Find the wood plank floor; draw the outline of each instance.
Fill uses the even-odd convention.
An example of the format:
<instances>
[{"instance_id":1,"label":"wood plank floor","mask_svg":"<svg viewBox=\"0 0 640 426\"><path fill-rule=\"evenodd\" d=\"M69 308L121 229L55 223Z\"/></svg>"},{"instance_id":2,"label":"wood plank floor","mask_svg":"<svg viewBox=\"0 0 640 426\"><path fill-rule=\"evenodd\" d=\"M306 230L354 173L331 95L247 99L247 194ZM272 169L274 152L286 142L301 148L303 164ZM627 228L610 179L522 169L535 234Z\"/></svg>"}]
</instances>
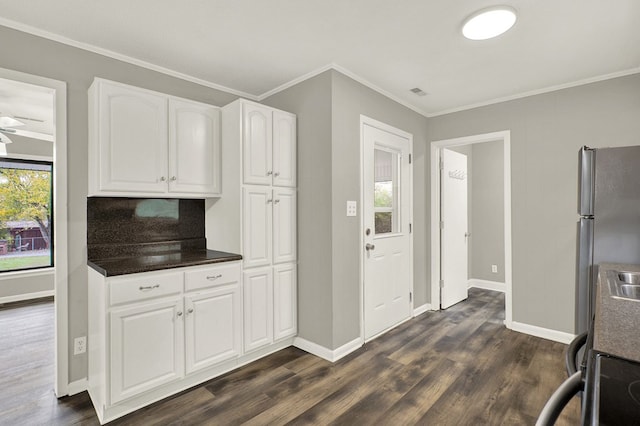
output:
<instances>
[{"instance_id":1,"label":"wood plank floor","mask_svg":"<svg viewBox=\"0 0 640 426\"><path fill-rule=\"evenodd\" d=\"M428 312L404 324L333 364L294 348L289 348L110 423L114 425L329 425L532 425L546 400L565 377L563 362L564 345L507 330L503 325L504 299L503 294L471 288L469 299L442 312ZM53 394L53 304L49 302L0 309L0 424L97 425L98 421L86 392L57 400ZM575 399L564 411L558 425L579 425L579 401Z\"/></svg>"}]
</instances>

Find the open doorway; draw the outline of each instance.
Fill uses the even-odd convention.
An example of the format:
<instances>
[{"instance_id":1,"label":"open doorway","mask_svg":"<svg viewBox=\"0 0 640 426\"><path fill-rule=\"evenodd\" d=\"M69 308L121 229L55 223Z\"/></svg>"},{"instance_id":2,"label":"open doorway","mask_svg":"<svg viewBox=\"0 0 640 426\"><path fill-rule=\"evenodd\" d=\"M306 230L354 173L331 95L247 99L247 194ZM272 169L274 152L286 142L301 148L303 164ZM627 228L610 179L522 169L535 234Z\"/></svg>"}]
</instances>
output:
<instances>
[{"instance_id":1,"label":"open doorway","mask_svg":"<svg viewBox=\"0 0 640 426\"><path fill-rule=\"evenodd\" d=\"M511 247L510 134L509 130L460 138L431 142L431 222L432 248L431 271L431 292L432 308L436 310L440 309L443 292L441 288L444 269L446 266L442 252L445 234L441 232L443 217L443 178L441 172L445 150L456 151L467 160L470 156L469 167L473 171L473 153L502 158L498 165L501 169L501 179L502 211L498 218L491 218L485 210L493 204L484 199L482 203L476 203L479 211L473 212L473 202L469 203L472 218L476 212L480 216L485 213L485 223L488 217L495 221L500 219L502 240L499 248L490 250L474 250L474 254L462 260L470 265L467 285L505 292L505 325L510 329L512 324L512 278ZM489 241L485 234L495 227L493 222L490 226L470 226L474 221L470 219L468 229L458 229L460 236L465 245L471 243L476 232L476 242ZM485 188L491 188L492 182L488 178L489 182L481 182ZM462 173L452 173L452 177L461 180ZM474 191L469 189L469 202L473 196ZM503 253L501 258L494 257L496 252ZM477 163L480 170L480 164L487 165L487 161ZM466 245L463 256L467 256ZM490 167L496 167L495 162ZM486 238L481 238L484 232ZM482 157L478 154L478 160Z\"/></svg>"},{"instance_id":2,"label":"open doorway","mask_svg":"<svg viewBox=\"0 0 640 426\"><path fill-rule=\"evenodd\" d=\"M68 395L68 292L67 239L66 83L55 80L6 69L0 69L0 138L0 158L4 163L5 169L14 171L16 183L34 185L29 193L33 199L36 186L45 189L48 179L50 203L40 213L15 211L17 221L4 220L6 235L4 250L23 262L17 267L14 262L0 274L0 283L9 293L3 294L2 303L16 302L53 295L54 326L53 347L46 356L54 358L54 375L51 379L53 389L57 397ZM10 180L8 172L2 181L6 183ZM29 258L25 267L23 258Z\"/></svg>"}]
</instances>

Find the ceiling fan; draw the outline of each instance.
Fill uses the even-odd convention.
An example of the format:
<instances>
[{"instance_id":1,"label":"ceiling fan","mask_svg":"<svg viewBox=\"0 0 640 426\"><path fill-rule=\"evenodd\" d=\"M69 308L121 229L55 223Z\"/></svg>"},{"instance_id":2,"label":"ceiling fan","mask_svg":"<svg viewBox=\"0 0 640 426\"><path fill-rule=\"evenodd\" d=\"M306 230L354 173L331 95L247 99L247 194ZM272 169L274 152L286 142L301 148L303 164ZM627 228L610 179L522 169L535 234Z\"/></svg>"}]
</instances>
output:
<instances>
[{"instance_id":1,"label":"ceiling fan","mask_svg":"<svg viewBox=\"0 0 640 426\"><path fill-rule=\"evenodd\" d=\"M7 154L6 144L13 143L13 142L5 133L16 133L17 130L10 128L24 125L24 123L12 117L8 116L0 116L0 156L6 156Z\"/></svg>"}]
</instances>

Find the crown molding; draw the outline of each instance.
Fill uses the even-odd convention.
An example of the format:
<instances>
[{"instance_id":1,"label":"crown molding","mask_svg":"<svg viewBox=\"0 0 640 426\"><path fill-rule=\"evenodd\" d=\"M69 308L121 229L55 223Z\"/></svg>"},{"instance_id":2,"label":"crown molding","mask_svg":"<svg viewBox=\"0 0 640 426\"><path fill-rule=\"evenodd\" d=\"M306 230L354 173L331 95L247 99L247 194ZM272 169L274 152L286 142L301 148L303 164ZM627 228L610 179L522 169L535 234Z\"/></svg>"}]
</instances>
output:
<instances>
[{"instance_id":1,"label":"crown molding","mask_svg":"<svg viewBox=\"0 0 640 426\"><path fill-rule=\"evenodd\" d=\"M429 118L435 117L447 114L464 111L476 108L538 95L589 84L640 73L640 66L626 70L588 78L535 90L493 99L476 103L430 113L425 115Z\"/></svg>"},{"instance_id":2,"label":"crown molding","mask_svg":"<svg viewBox=\"0 0 640 426\"><path fill-rule=\"evenodd\" d=\"M0 25L94 53L197 84L244 98L258 102L331 69L339 72L403 106L427 118L431 118L528 97L616 78L640 73L640 67L588 78L535 90L451 108L433 112L429 112L405 101L336 63L330 63L291 80L259 95L255 95L234 89L180 72L93 45L75 40L28 25L0 17Z\"/></svg>"},{"instance_id":3,"label":"crown molding","mask_svg":"<svg viewBox=\"0 0 640 426\"><path fill-rule=\"evenodd\" d=\"M0 17L0 25L16 30L74 47L134 65L170 76L207 87L252 100L258 100L255 95L233 89L199 78L177 71L135 58L90 44L82 42L53 33L28 25L4 18Z\"/></svg>"}]
</instances>

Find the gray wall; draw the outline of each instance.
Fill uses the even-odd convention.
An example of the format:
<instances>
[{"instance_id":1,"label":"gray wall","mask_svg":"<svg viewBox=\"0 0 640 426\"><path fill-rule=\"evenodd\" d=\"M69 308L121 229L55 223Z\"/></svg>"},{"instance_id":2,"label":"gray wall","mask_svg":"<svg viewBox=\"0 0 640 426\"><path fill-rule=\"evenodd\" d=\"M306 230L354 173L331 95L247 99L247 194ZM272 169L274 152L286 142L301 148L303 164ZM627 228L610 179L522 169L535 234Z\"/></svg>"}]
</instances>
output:
<instances>
[{"instance_id":1,"label":"gray wall","mask_svg":"<svg viewBox=\"0 0 640 426\"><path fill-rule=\"evenodd\" d=\"M54 276L53 272L36 271L27 275L22 275L0 276L0 299L5 298L13 298L17 296L54 290ZM42 157L53 158L53 144L54 143L11 134L11 138L14 143L7 145L8 158L13 157L20 158L21 155L29 155Z\"/></svg>"},{"instance_id":2,"label":"gray wall","mask_svg":"<svg viewBox=\"0 0 640 426\"><path fill-rule=\"evenodd\" d=\"M473 166L470 171L472 185L470 193L472 210L470 214L471 230L470 244L471 260L469 267L469 278L500 282L504 282L504 187L503 146L502 141L495 141L470 145L472 152L472 162ZM491 273L491 264L497 265L499 273Z\"/></svg>"},{"instance_id":3,"label":"gray wall","mask_svg":"<svg viewBox=\"0 0 640 426\"><path fill-rule=\"evenodd\" d=\"M69 338L70 380L74 381L86 377L87 371L86 355L73 356L72 345L74 337L86 335L87 301L86 230L87 162L88 115L87 90L95 76L101 77L219 106L231 102L235 96L99 55L4 27L0 27L0 67L60 80L67 83L68 151L68 214L69 228L68 232L69 300Z\"/></svg>"},{"instance_id":4,"label":"gray wall","mask_svg":"<svg viewBox=\"0 0 640 426\"><path fill-rule=\"evenodd\" d=\"M425 173L426 161L426 118L335 71L328 71L311 80L297 85L265 100L266 104L296 113L298 117L298 168L299 190L298 207L299 309L299 336L333 350L360 336L360 274L359 265L360 241L359 217L345 217L346 201L360 199L360 113L413 134L414 138L414 293L415 307L428 302L428 277L427 212L425 184L429 180Z\"/></svg>"},{"instance_id":5,"label":"gray wall","mask_svg":"<svg viewBox=\"0 0 640 426\"><path fill-rule=\"evenodd\" d=\"M298 223L297 231L298 269L298 333L300 337L328 348L333 347L333 324L332 247L332 216L331 212L332 196L331 178L332 174L332 133L331 96L332 76L330 72L325 72L266 99L264 103L277 108L297 114L297 171L298 193L297 205Z\"/></svg>"},{"instance_id":6,"label":"gray wall","mask_svg":"<svg viewBox=\"0 0 640 426\"><path fill-rule=\"evenodd\" d=\"M577 151L583 144L594 147L640 145L640 74L628 76L432 118L428 119L429 140L432 141L511 129L513 289L513 321L570 333L574 332L574 311L576 224Z\"/></svg>"}]
</instances>

